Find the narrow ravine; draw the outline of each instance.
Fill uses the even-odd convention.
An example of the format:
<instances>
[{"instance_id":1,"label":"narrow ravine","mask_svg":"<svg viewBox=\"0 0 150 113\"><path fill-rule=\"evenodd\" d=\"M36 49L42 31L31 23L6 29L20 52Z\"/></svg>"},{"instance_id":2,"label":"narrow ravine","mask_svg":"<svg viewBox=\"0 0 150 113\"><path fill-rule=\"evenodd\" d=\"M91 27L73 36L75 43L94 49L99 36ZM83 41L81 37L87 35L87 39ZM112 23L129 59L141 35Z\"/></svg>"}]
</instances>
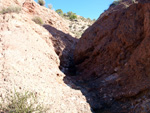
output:
<instances>
[{"instance_id":1,"label":"narrow ravine","mask_svg":"<svg viewBox=\"0 0 150 113\"><path fill-rule=\"evenodd\" d=\"M46 113L118 113L150 113L150 34L150 0L119 0L110 5L109 9L105 11L97 20L95 23L85 30L80 39L77 38L70 35L70 30L65 20L54 11L38 4L33 0L0 0L0 6L0 86L0 112L4 112L3 107L10 107L6 100L4 105L2 100L9 96L12 91L13 95L16 91L20 93L30 92L38 98L38 103L50 109ZM44 22L42 23L36 22L37 17ZM80 21L74 20L73 27L75 23ZM11 5L15 6L12 9ZM17 11L13 9L19 9ZM6 109L8 112L10 109Z\"/></svg>"},{"instance_id":2,"label":"narrow ravine","mask_svg":"<svg viewBox=\"0 0 150 113\"><path fill-rule=\"evenodd\" d=\"M150 84L149 70L150 63L149 62L149 40L149 23L150 7L148 1L138 1L134 2L130 0L124 0L117 5L119 6L111 6L106 12L104 12L96 22L84 32L81 38L78 42L75 48L74 55L74 61L71 63L76 65L70 67L67 69L74 67L75 73L73 77L68 74L67 73L64 79L65 83L69 85L73 83L72 88L76 89L80 89L82 93L86 98L87 101L90 105L93 112L101 113L102 112L109 112L113 113L120 112L130 112L137 113L142 111L149 112L149 108L148 104L150 103L149 98L149 88ZM125 5L127 7L121 7Z\"/></svg>"}]
</instances>

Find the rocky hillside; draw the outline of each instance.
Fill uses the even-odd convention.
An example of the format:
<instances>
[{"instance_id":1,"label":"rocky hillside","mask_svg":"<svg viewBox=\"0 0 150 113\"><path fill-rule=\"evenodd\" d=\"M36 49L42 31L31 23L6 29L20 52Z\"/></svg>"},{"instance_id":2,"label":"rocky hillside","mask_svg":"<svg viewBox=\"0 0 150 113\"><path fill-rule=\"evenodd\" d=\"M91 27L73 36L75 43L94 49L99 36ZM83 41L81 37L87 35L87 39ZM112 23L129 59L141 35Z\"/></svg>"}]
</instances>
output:
<instances>
[{"instance_id":1,"label":"rocky hillside","mask_svg":"<svg viewBox=\"0 0 150 113\"><path fill-rule=\"evenodd\" d=\"M64 20L64 22L65 20L67 24L65 25L69 25L68 26L70 33L70 35L74 36L72 37L80 38L81 36L87 28L93 24L96 20L95 19L91 20L90 18L85 18L81 16L77 15L74 13L70 11L66 13L62 13L64 12L60 9L56 10L56 11Z\"/></svg>"},{"instance_id":2,"label":"rocky hillside","mask_svg":"<svg viewBox=\"0 0 150 113\"><path fill-rule=\"evenodd\" d=\"M65 19L68 23L68 27L70 28L70 32L72 32L70 34L74 37L80 38L81 36L88 27L92 25L95 21L96 20L92 20L89 18L87 19L81 16L78 16L77 14L77 19L72 20L68 19L65 18Z\"/></svg>"},{"instance_id":3,"label":"rocky hillside","mask_svg":"<svg viewBox=\"0 0 150 113\"><path fill-rule=\"evenodd\" d=\"M66 84L63 79L65 76L60 69L67 68L70 64L71 59L73 55L73 51L77 40L69 35L69 29L62 18L58 14L53 11L39 5L32 0L0 0L0 63L0 108L0 112L9 104L5 99L11 92L13 93L18 92L23 93L27 91L31 92L38 97L38 103L44 106L49 109L46 113L91 113L90 107L80 90L76 90L72 89L74 83ZM41 17L45 25L41 26L31 20L35 17ZM8 109L5 111L10 112ZM3 97L4 101L1 101Z\"/></svg>"},{"instance_id":4,"label":"rocky hillside","mask_svg":"<svg viewBox=\"0 0 150 113\"><path fill-rule=\"evenodd\" d=\"M38 98L38 102L35 105L39 104L48 108L47 113L126 113L150 113L150 57L150 41L150 0L120 0L110 5L109 9L104 12L95 23L84 21L82 17L78 16L78 19L69 20L65 20L54 11L39 5L32 0L0 0L0 112L11 112L18 109L11 105L8 97L11 94L21 94L25 92L31 92ZM70 28L75 37L79 36L78 33L85 31L80 39L75 38L70 35ZM28 100L24 105L31 104ZM22 100L26 100L24 96ZM18 104L22 102L19 101Z\"/></svg>"},{"instance_id":5,"label":"rocky hillside","mask_svg":"<svg viewBox=\"0 0 150 113\"><path fill-rule=\"evenodd\" d=\"M84 85L91 94L93 93L97 96L94 102L90 102L92 107L99 113L103 112L118 113L129 113L127 112L136 113L149 113L150 111L149 101L150 91L149 86L150 88L150 62L149 58L150 54L150 47L149 43L150 37L150 4L149 0L141 0L134 2L130 0L124 0L117 5L112 6L100 16L100 18L89 28L85 32L82 36L77 45L75 51L75 62L79 79L82 85ZM121 7L126 5L125 4L129 7ZM95 105L91 103L96 103Z\"/></svg>"}]
</instances>

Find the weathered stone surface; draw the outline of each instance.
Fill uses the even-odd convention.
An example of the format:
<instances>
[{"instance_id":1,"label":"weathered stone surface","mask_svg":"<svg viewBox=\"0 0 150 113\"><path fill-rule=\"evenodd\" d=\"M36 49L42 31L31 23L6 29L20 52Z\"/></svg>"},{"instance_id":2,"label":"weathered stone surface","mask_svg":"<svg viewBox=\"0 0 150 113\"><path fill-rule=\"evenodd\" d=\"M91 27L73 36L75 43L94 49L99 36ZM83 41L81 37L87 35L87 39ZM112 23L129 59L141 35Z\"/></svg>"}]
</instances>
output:
<instances>
[{"instance_id":1,"label":"weathered stone surface","mask_svg":"<svg viewBox=\"0 0 150 113\"><path fill-rule=\"evenodd\" d=\"M73 86L66 85L63 80L65 75L60 71L59 66L61 65L59 57L65 56L63 55L69 56L68 53L71 53L75 43L76 43L76 39L72 38L70 35L66 34L67 30L65 24L63 24L63 20L55 12L42 7L37 4L32 0L26 0L25 3L22 7L22 11L18 14L14 13L0 14L0 95L4 98L10 92L15 90L19 92L23 92L28 91L35 93L39 99L39 103L51 109L47 113L91 113L90 107L85 98L82 94L80 90L75 90L71 88ZM39 10L39 15L42 13L48 15L49 13L53 20L48 20L54 24L52 25L46 23L47 26L51 27L51 29L46 29L42 26L35 24L32 20L33 14L27 11L33 8L37 15ZM6 2L0 1L0 6L8 7L12 3L17 4L12 0L4 0ZM68 64L69 59L63 63ZM47 20L43 15L43 21ZM33 7L30 7L30 1L31 3ZM72 46L69 49L68 46ZM27 6L29 2L29 7ZM59 53L56 52L59 51Z\"/></svg>"},{"instance_id":2,"label":"weathered stone surface","mask_svg":"<svg viewBox=\"0 0 150 113\"><path fill-rule=\"evenodd\" d=\"M48 24L58 29L59 30L64 32L65 33L69 33L69 29L67 24L65 20L58 15L54 10L51 10L45 7L41 6L38 4L33 0L12 0L8 1L2 0L0 2L0 10L4 8L7 8L13 6L15 7L18 6L22 8L22 11L21 12L29 18L31 18L31 19L38 16L39 17L42 19L45 24Z\"/></svg>"},{"instance_id":3,"label":"weathered stone surface","mask_svg":"<svg viewBox=\"0 0 150 113\"><path fill-rule=\"evenodd\" d=\"M125 99L134 96L148 89L150 85L150 58L149 60L150 52L150 19L150 4L144 2L133 4L126 8L115 10L103 15L89 28L85 32L82 36L77 45L75 51L75 61L77 69L77 74L80 80L87 84L84 86L89 88L89 92L95 92L102 106L97 106L97 108L106 108L115 112L123 110L128 110L132 107L136 107L131 105L131 101ZM124 100L126 103L123 104L115 101L117 100Z\"/></svg>"},{"instance_id":4,"label":"weathered stone surface","mask_svg":"<svg viewBox=\"0 0 150 113\"><path fill-rule=\"evenodd\" d=\"M55 47L55 51L59 57L61 62L60 63L60 68L63 72L68 71L68 67L69 68L72 66L73 54L74 49L77 41L77 39L69 35L69 30L67 22L54 11L42 6L41 6L33 1L34 0L26 0L22 5L23 13L29 17L31 19L35 17L39 17L43 20L44 24L43 27L49 31L49 33L51 33L54 38L52 38L54 47Z\"/></svg>"},{"instance_id":5,"label":"weathered stone surface","mask_svg":"<svg viewBox=\"0 0 150 113\"><path fill-rule=\"evenodd\" d=\"M51 10L47 8L42 6L42 7L38 4L34 2L36 1L30 0L26 0L23 4L22 6L23 10L24 13L28 15L28 17L33 18L37 16L41 18L44 22L44 23L49 25L53 27L58 29L59 30L64 32L65 33L69 33L69 28L66 26L68 26L65 20L58 15L54 10Z\"/></svg>"}]
</instances>

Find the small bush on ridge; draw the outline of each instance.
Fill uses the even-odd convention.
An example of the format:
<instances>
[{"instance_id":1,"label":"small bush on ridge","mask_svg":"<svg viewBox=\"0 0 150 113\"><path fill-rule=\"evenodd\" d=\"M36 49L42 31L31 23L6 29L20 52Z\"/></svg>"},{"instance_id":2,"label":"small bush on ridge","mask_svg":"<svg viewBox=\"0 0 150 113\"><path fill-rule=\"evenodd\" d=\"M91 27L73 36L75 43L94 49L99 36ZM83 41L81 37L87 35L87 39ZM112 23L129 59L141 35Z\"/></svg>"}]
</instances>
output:
<instances>
[{"instance_id":1,"label":"small bush on ridge","mask_svg":"<svg viewBox=\"0 0 150 113\"><path fill-rule=\"evenodd\" d=\"M11 6L7 8L3 8L0 12L1 14L12 13L18 13L22 10L21 9L20 7L15 7Z\"/></svg>"},{"instance_id":2,"label":"small bush on ridge","mask_svg":"<svg viewBox=\"0 0 150 113\"><path fill-rule=\"evenodd\" d=\"M63 16L63 11L61 9L57 9L56 12L61 16Z\"/></svg>"},{"instance_id":3,"label":"small bush on ridge","mask_svg":"<svg viewBox=\"0 0 150 113\"><path fill-rule=\"evenodd\" d=\"M43 24L43 20L39 17L35 17L31 20L33 21L37 24L42 25Z\"/></svg>"},{"instance_id":4,"label":"small bush on ridge","mask_svg":"<svg viewBox=\"0 0 150 113\"><path fill-rule=\"evenodd\" d=\"M77 15L74 13L70 11L66 13L68 14L67 15L71 21L72 20L77 19Z\"/></svg>"},{"instance_id":5,"label":"small bush on ridge","mask_svg":"<svg viewBox=\"0 0 150 113\"><path fill-rule=\"evenodd\" d=\"M43 0L38 0L39 5L44 6L45 5L45 1Z\"/></svg>"},{"instance_id":6,"label":"small bush on ridge","mask_svg":"<svg viewBox=\"0 0 150 113\"><path fill-rule=\"evenodd\" d=\"M72 20L77 19L77 15L75 14L74 14L70 16L70 20Z\"/></svg>"}]
</instances>

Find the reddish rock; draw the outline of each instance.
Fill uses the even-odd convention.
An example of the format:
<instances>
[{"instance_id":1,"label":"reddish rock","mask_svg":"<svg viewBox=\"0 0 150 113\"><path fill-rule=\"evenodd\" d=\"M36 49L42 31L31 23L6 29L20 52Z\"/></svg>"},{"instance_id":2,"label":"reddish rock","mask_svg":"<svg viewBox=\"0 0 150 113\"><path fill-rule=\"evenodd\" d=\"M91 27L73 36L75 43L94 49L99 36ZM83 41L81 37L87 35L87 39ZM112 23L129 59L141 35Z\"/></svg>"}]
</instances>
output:
<instances>
[{"instance_id":1,"label":"reddish rock","mask_svg":"<svg viewBox=\"0 0 150 113\"><path fill-rule=\"evenodd\" d=\"M77 73L80 80L84 82L85 86L89 88L89 92L95 92L99 101L103 107L97 106L97 108L107 108L111 111L117 112L123 110L130 110L132 106L131 105L131 101L127 100L127 98L132 97L148 89L150 85L150 43L150 5L146 0L141 3L135 4L130 5L128 8L124 8L119 10L113 10L106 14L105 13L88 29L84 33L78 43L75 50L75 61L77 69ZM122 104L119 100L123 100L127 103Z\"/></svg>"}]
</instances>

